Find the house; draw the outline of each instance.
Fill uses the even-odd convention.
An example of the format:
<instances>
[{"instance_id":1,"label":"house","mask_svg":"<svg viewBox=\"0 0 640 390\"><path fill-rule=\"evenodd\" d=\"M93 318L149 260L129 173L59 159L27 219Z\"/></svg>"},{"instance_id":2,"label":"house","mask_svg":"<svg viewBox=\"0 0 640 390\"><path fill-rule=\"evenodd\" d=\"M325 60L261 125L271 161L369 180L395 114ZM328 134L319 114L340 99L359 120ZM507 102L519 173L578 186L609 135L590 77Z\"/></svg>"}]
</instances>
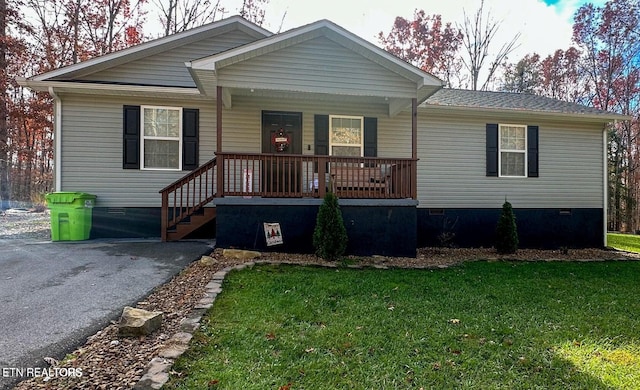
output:
<instances>
[{"instance_id":1,"label":"house","mask_svg":"<svg viewBox=\"0 0 640 390\"><path fill-rule=\"evenodd\" d=\"M263 222L280 222L284 243L278 250L309 251L317 210L326 191L333 190L339 196L352 254L415 255L417 246L434 245L445 238L460 246L491 246L501 207L506 198L514 205L522 247L603 247L606 237L606 124L626 117L570 103L530 95L443 89L441 80L410 65L326 19L275 35L241 18L233 17L26 79L19 79L21 85L51 94L55 102L55 188L59 191L83 191L97 195L91 237L161 237L165 240L181 239L198 231L216 236L218 246L265 249Z\"/></svg>"}]
</instances>

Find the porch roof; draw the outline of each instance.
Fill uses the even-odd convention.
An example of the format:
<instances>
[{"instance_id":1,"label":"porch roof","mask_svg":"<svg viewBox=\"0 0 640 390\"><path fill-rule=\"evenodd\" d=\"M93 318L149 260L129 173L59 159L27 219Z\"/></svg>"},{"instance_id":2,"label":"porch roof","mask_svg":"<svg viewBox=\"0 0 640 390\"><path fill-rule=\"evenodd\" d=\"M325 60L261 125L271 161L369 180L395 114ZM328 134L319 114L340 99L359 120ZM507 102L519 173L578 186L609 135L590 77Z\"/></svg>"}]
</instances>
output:
<instances>
[{"instance_id":1,"label":"porch roof","mask_svg":"<svg viewBox=\"0 0 640 390\"><path fill-rule=\"evenodd\" d=\"M357 99L374 103L388 104L391 117L409 107L413 98L421 102L441 88L443 84L438 78L407 63L327 20L320 21L259 40L228 51L185 63L201 92L206 95L215 96L217 86L223 87L223 99L225 106L231 107L233 95L257 94L278 96L283 94L294 95L299 98L317 98L319 94L325 94L332 99L352 100Z\"/></svg>"}]
</instances>

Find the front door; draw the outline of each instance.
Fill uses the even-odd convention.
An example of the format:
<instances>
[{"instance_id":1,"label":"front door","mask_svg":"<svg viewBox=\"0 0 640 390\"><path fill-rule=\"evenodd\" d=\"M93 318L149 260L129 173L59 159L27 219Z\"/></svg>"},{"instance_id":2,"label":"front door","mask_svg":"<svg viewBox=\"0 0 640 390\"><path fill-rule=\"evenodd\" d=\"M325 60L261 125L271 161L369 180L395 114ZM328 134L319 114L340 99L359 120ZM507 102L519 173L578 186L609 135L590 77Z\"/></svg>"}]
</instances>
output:
<instances>
[{"instance_id":1,"label":"front door","mask_svg":"<svg viewBox=\"0 0 640 390\"><path fill-rule=\"evenodd\" d=\"M279 155L302 154L302 114L294 112L282 112L262 111L262 153ZM300 192L301 180L301 162L293 158L277 158L266 160L262 176L263 189L267 196L285 196Z\"/></svg>"}]
</instances>

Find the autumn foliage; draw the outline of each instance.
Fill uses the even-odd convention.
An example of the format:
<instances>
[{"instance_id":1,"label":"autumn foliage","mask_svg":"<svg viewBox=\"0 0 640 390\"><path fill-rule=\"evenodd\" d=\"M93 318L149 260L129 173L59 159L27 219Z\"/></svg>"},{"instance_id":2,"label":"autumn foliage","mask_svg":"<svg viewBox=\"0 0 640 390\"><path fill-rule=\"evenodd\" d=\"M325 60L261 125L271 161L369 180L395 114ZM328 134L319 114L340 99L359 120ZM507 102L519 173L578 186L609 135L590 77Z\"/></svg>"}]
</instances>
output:
<instances>
[{"instance_id":1,"label":"autumn foliage","mask_svg":"<svg viewBox=\"0 0 640 390\"><path fill-rule=\"evenodd\" d=\"M8 200L29 202L45 193L53 190L54 153L53 98L49 93L28 91L16 83L16 77L29 77L132 46L161 35L145 29L150 17L167 24L168 33L178 32L175 17L184 19L177 22L179 27L192 28L224 17L226 10L222 6L221 1L173 0L159 2L146 0L0 0L0 209L10 207ZM263 8L269 0L245 0L238 11L255 22L261 23L265 16ZM166 11L169 16L157 17Z\"/></svg>"},{"instance_id":2,"label":"autumn foliage","mask_svg":"<svg viewBox=\"0 0 640 390\"><path fill-rule=\"evenodd\" d=\"M380 33L379 40L386 50L439 77L450 87L478 89L495 88L503 91L536 94L631 116L631 121L620 121L608 127L608 176L609 230L640 231L640 95L640 3L636 0L611 0L599 6L589 3L582 5L574 15L573 44L567 48L557 48L553 53L543 56L532 52L512 62L501 49L515 46L515 41L491 42L501 22L490 19L490 10L483 10L484 1L475 13L465 14L464 23L454 25L445 21L438 15L426 15L424 11L416 11L412 19L396 18L388 34ZM479 67L488 75L484 82L477 81Z\"/></svg>"}]
</instances>

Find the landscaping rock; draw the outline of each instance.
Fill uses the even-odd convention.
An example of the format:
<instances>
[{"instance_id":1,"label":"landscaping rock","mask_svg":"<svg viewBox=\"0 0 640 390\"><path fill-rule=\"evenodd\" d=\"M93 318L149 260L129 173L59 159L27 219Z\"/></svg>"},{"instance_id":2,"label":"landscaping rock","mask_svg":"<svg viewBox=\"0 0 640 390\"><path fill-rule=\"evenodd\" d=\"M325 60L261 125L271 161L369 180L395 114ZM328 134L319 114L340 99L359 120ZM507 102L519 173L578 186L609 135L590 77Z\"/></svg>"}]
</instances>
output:
<instances>
[{"instance_id":1,"label":"landscaping rock","mask_svg":"<svg viewBox=\"0 0 640 390\"><path fill-rule=\"evenodd\" d=\"M139 390L143 390L160 389L168 381L169 377L168 371L170 368L173 362L169 360L157 357L151 360L146 369L146 373L142 377L135 386L134 389Z\"/></svg>"},{"instance_id":2,"label":"landscaping rock","mask_svg":"<svg viewBox=\"0 0 640 390\"><path fill-rule=\"evenodd\" d=\"M261 256L261 253L256 251L241 250L233 249L223 249L223 256L230 258L238 259L243 260L249 260L257 258Z\"/></svg>"},{"instance_id":3,"label":"landscaping rock","mask_svg":"<svg viewBox=\"0 0 640 390\"><path fill-rule=\"evenodd\" d=\"M201 257L200 262L203 265L207 266L211 266L215 265L217 261L215 258L208 256L207 257L206 255Z\"/></svg>"},{"instance_id":4,"label":"landscaping rock","mask_svg":"<svg viewBox=\"0 0 640 390\"><path fill-rule=\"evenodd\" d=\"M159 356L164 358L171 359L175 359L181 356L188 348L188 344L192 337L192 334L184 332L180 332L173 336L169 341L167 346L159 352Z\"/></svg>"},{"instance_id":5,"label":"landscaping rock","mask_svg":"<svg viewBox=\"0 0 640 390\"><path fill-rule=\"evenodd\" d=\"M162 323L162 312L151 312L141 309L133 308L128 306L124 308L119 324L119 336L133 336L148 335L152 333L160 327Z\"/></svg>"}]
</instances>

